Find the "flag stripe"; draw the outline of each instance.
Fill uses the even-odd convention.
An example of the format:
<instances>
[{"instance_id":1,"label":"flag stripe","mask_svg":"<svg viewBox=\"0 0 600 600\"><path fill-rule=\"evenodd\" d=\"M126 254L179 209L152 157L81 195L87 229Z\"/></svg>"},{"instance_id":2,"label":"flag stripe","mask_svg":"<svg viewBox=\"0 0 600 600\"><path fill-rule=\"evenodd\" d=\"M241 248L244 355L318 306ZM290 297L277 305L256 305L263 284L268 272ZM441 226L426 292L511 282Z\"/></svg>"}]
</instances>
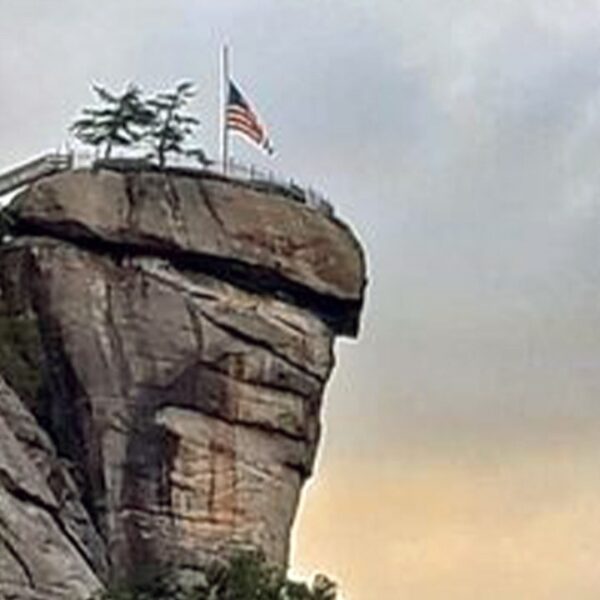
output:
<instances>
[{"instance_id":1,"label":"flag stripe","mask_svg":"<svg viewBox=\"0 0 600 600\"><path fill-rule=\"evenodd\" d=\"M250 125L258 129L262 130L262 128L255 118L243 112L237 110L233 110L229 109L227 112L227 116L228 120L242 120L246 122Z\"/></svg>"},{"instance_id":2,"label":"flag stripe","mask_svg":"<svg viewBox=\"0 0 600 600\"><path fill-rule=\"evenodd\" d=\"M262 127L253 119L244 114L241 114L237 112L232 112L228 111L227 116L227 121L228 125L241 124L245 125L249 129L255 131L258 136L263 137L264 135L264 131Z\"/></svg>"},{"instance_id":3,"label":"flag stripe","mask_svg":"<svg viewBox=\"0 0 600 600\"><path fill-rule=\"evenodd\" d=\"M271 146L265 130L249 103L234 83L230 79L228 98L226 109L226 115L225 126L229 129L236 131L246 136L252 141L266 150L272 152Z\"/></svg>"},{"instance_id":4,"label":"flag stripe","mask_svg":"<svg viewBox=\"0 0 600 600\"><path fill-rule=\"evenodd\" d=\"M249 109L240 107L235 105L230 105L227 109L228 113L232 115L236 115L243 116L247 118L258 125L258 120L255 114L250 111Z\"/></svg>"},{"instance_id":5,"label":"flag stripe","mask_svg":"<svg viewBox=\"0 0 600 600\"><path fill-rule=\"evenodd\" d=\"M265 136L258 130L250 124L245 121L237 119L229 120L229 127L231 128L240 127L250 132L257 137L261 139Z\"/></svg>"},{"instance_id":6,"label":"flag stripe","mask_svg":"<svg viewBox=\"0 0 600 600\"><path fill-rule=\"evenodd\" d=\"M237 126L242 127L248 131L253 133L257 137L261 139L265 138L264 131L260 126L256 126L254 123L236 115L237 116L229 116L227 120L228 125L231 129Z\"/></svg>"},{"instance_id":7,"label":"flag stripe","mask_svg":"<svg viewBox=\"0 0 600 600\"><path fill-rule=\"evenodd\" d=\"M244 134L252 139L256 143L260 145L265 141L263 137L256 134L256 132L251 129L249 129L240 124L230 125L230 128L232 131L236 131Z\"/></svg>"}]
</instances>

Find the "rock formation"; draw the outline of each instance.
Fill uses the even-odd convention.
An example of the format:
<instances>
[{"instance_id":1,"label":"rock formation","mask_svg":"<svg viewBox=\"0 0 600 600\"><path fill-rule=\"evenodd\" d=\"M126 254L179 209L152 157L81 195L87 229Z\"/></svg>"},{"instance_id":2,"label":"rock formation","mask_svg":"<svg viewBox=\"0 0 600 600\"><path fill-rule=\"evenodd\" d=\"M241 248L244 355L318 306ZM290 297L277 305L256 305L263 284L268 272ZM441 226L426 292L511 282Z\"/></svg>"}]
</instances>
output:
<instances>
[{"instance_id":1,"label":"rock formation","mask_svg":"<svg viewBox=\"0 0 600 600\"><path fill-rule=\"evenodd\" d=\"M0 248L0 371L7 383L0 381L0 599L82 600L109 577L131 574L140 564L167 563L192 570L239 547L261 547L272 562L286 564L289 536L303 482L311 474L319 437L319 414L324 387L333 367L333 337L357 334L365 280L364 256L353 234L340 221L277 192L205 174L104 170L70 172L41 180L16 200L17 236Z\"/></svg>"}]
</instances>

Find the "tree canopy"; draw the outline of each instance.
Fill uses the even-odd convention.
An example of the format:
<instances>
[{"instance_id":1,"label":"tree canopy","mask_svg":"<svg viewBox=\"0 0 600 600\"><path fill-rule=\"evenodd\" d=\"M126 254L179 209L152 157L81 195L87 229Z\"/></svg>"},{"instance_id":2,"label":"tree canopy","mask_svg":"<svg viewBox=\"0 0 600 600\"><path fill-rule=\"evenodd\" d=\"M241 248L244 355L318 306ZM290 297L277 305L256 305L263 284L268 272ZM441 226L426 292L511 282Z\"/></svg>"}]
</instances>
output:
<instances>
[{"instance_id":1,"label":"tree canopy","mask_svg":"<svg viewBox=\"0 0 600 600\"><path fill-rule=\"evenodd\" d=\"M70 129L81 142L103 150L103 157L109 160L114 147L119 146L127 148L149 149L149 158L155 159L160 169L165 166L169 155L180 155L194 158L206 165L208 162L205 154L201 148L188 148L187 143L199 124L198 119L185 113L184 109L195 94L192 83L185 80L176 86L174 90L161 92L148 98L144 97L139 86L130 84L120 93L112 92L100 85L92 85L93 90L100 102L99 106L83 109L82 116L73 123Z\"/></svg>"},{"instance_id":2,"label":"tree canopy","mask_svg":"<svg viewBox=\"0 0 600 600\"><path fill-rule=\"evenodd\" d=\"M75 136L83 143L97 147L104 147L104 158L109 159L114 146L130 147L144 138L146 128L152 123L154 115L145 104L141 96L141 90L137 85L129 84L121 94L111 92L102 86L92 85L94 91L101 103L101 107L83 108L83 116L74 122L71 129Z\"/></svg>"},{"instance_id":3,"label":"tree canopy","mask_svg":"<svg viewBox=\"0 0 600 600\"><path fill-rule=\"evenodd\" d=\"M147 101L146 105L153 114L153 119L148 131L147 137L152 149L152 157L156 159L161 168L165 166L167 155L171 153L178 155L188 156L197 158L201 162L206 163L207 159L203 151L199 148L189 149L184 146L187 138L193 134L195 129L199 124L198 119L182 112L195 93L192 83L188 81L183 81L172 91L161 92Z\"/></svg>"}]
</instances>

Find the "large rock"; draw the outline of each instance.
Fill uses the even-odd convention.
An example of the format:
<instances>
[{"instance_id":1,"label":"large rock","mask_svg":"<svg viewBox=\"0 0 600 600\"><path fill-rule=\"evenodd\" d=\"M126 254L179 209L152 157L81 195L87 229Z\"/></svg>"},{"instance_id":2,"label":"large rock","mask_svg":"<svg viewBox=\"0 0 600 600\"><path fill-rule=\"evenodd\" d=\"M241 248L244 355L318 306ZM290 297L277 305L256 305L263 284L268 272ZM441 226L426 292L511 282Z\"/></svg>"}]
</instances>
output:
<instances>
[{"instance_id":1,"label":"large rock","mask_svg":"<svg viewBox=\"0 0 600 600\"><path fill-rule=\"evenodd\" d=\"M334 335L356 332L365 282L363 253L346 226L294 201L220 180L146 173L82 172L57 175L37 184L18 201L20 236L0 251L0 294L8 315L35 323L41 342L36 368L41 374L39 388L22 399L37 417L28 427L44 426L45 459L30 457L40 474L37 493L61 525L95 578L131 573L142 564L173 563L192 570L239 547L261 548L273 563L287 564L289 536L303 483L312 471L319 437L322 392L332 369ZM64 507L51 505L58 491L47 491L49 464L63 463L60 490L72 490ZM0 586L9 570L0 560ZM0 474L7 449L0 445ZM62 598L58 592L48 592L46 598Z\"/></svg>"},{"instance_id":2,"label":"large rock","mask_svg":"<svg viewBox=\"0 0 600 600\"><path fill-rule=\"evenodd\" d=\"M125 253L158 253L189 264L193 268L216 271L221 278L233 279L238 285L272 289L288 294L296 301L318 307L322 313L331 312L340 330L356 333L365 280L362 250L349 229L337 220L278 194L262 192L215 177L172 177L159 173L122 173L102 170L94 172L84 170L52 176L38 183L20 199L20 221L25 226L73 240L121 245Z\"/></svg>"},{"instance_id":3,"label":"large rock","mask_svg":"<svg viewBox=\"0 0 600 600\"><path fill-rule=\"evenodd\" d=\"M101 587L99 577L106 576L105 549L80 501L77 489L66 468L58 458L51 442L32 416L4 381L0 377L0 598L15 600L84 600Z\"/></svg>"}]
</instances>

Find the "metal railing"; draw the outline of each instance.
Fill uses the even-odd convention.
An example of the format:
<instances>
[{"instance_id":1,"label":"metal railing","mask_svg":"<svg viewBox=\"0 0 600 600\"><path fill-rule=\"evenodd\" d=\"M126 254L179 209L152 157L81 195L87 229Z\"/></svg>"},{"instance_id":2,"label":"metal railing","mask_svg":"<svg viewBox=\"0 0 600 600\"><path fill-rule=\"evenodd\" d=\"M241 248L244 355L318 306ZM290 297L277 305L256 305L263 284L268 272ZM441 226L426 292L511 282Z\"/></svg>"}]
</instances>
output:
<instances>
[{"instance_id":1,"label":"metal railing","mask_svg":"<svg viewBox=\"0 0 600 600\"><path fill-rule=\"evenodd\" d=\"M7 194L19 188L32 183L45 176L62 171L71 169L73 165L73 158L72 154L49 153L31 160L25 163L0 174L0 196Z\"/></svg>"},{"instance_id":2,"label":"metal railing","mask_svg":"<svg viewBox=\"0 0 600 600\"><path fill-rule=\"evenodd\" d=\"M330 202L312 187L302 185L293 179L285 177L272 171L264 170L253 165L230 159L226 164L214 162L204 165L184 159L171 161L169 168L175 171L179 170L196 174L224 178L247 185L261 191L274 192L278 195L300 203L329 216L333 216L334 210ZM98 154L84 151L71 152L65 153L49 153L29 161L0 175L0 196L32 183L43 177L65 170L88 168L118 168L122 170L152 168L152 164L145 156L117 155L108 160L100 159Z\"/></svg>"},{"instance_id":3,"label":"metal railing","mask_svg":"<svg viewBox=\"0 0 600 600\"><path fill-rule=\"evenodd\" d=\"M266 191L272 191L304 204L331 217L335 213L332 205L325 196L311 187L303 185L292 178L287 178L275 172L261 169L253 165L243 163L230 159L226 166L222 163L212 163L209 170L220 174L230 179L234 179Z\"/></svg>"},{"instance_id":4,"label":"metal railing","mask_svg":"<svg viewBox=\"0 0 600 600\"><path fill-rule=\"evenodd\" d=\"M334 216L334 210L332 204L320 193L311 187L303 185L291 178L287 178L275 172L262 169L254 165L231 159L226 164L216 161L211 161L207 164L199 163L183 157L170 161L166 171L182 174L223 178L266 192L273 192L288 199L304 204L312 209L329 216ZM155 164L142 155L136 156L131 154L123 155L115 154L109 159L102 159L90 153L77 153L74 162L76 168L110 168L122 171L135 170L143 170L147 168L157 168Z\"/></svg>"}]
</instances>

